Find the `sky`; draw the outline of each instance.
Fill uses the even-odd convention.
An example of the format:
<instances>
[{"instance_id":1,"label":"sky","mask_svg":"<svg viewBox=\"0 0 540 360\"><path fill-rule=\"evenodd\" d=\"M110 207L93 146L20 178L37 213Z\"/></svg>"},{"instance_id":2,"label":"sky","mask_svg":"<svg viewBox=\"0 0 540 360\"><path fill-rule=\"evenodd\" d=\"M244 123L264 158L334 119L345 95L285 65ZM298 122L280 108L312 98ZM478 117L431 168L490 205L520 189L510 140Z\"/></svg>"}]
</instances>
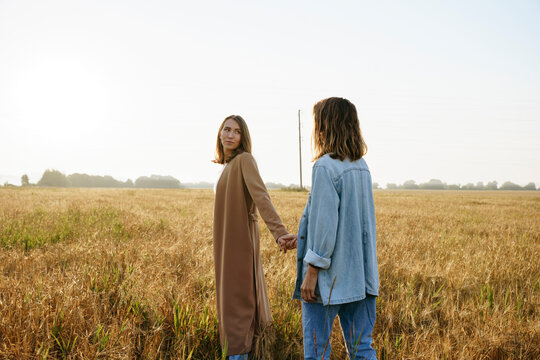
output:
<instances>
[{"instance_id":1,"label":"sky","mask_svg":"<svg viewBox=\"0 0 540 360\"><path fill-rule=\"evenodd\" d=\"M238 1L0 0L0 183L20 184L21 174L28 174L31 182L38 182L45 169L57 169L66 174L77 173L112 176L122 181L152 174L174 176L182 182L215 181L219 167L212 163L218 128L225 117L234 113L243 116L249 127L255 157L264 182L299 184L298 110L301 117L303 185L311 184L311 154L312 107L318 100L333 96L346 97L356 105L368 151L366 158L374 181L383 186L412 179L421 184L435 178L451 184L494 181L540 184L540 1L467 0L355 1Z\"/></svg>"}]
</instances>

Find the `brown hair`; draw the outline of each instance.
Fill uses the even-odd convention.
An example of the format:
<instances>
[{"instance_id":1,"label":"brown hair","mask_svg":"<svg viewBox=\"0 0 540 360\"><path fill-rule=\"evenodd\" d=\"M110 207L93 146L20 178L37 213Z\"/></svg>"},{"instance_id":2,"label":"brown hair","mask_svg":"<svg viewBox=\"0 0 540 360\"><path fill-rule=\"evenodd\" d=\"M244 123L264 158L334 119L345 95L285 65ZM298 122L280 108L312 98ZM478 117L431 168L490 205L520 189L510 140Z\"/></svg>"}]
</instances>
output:
<instances>
[{"instance_id":1,"label":"brown hair","mask_svg":"<svg viewBox=\"0 0 540 360\"><path fill-rule=\"evenodd\" d=\"M313 135L312 136L314 151L314 161L328 153L334 159L338 158L343 161L347 156L352 162L361 158L367 153L367 146L362 136L359 124L359 120L355 106L347 99L335 97L331 97L320 101L315 104L313 109L314 123Z\"/></svg>"},{"instance_id":2,"label":"brown hair","mask_svg":"<svg viewBox=\"0 0 540 360\"><path fill-rule=\"evenodd\" d=\"M241 116L237 115L230 115L224 119L219 128L217 136L215 158L212 162L223 164L226 162L230 162L234 157L243 152L251 153L251 140L249 132L247 125L245 121ZM240 128L240 133L241 137L239 146L234 150L230 157L226 159L220 137L220 135L226 121L231 119L237 122Z\"/></svg>"}]
</instances>

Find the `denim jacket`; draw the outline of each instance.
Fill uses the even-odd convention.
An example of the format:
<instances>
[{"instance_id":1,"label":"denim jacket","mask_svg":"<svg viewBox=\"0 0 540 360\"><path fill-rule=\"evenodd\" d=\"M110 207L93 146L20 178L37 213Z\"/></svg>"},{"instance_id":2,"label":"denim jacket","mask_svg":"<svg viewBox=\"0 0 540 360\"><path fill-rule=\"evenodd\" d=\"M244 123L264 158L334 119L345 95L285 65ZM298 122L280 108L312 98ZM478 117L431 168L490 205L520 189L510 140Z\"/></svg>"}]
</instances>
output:
<instances>
[{"instance_id":1,"label":"denim jacket","mask_svg":"<svg viewBox=\"0 0 540 360\"><path fill-rule=\"evenodd\" d=\"M319 268L316 294L319 301L326 305L348 303L364 299L367 294L378 296L379 285L376 249L376 227L371 175L364 158L356 161L333 159L327 154L316 161L312 171L312 188L299 225L297 257L297 277L293 299L301 299L300 288L309 263Z\"/></svg>"}]
</instances>

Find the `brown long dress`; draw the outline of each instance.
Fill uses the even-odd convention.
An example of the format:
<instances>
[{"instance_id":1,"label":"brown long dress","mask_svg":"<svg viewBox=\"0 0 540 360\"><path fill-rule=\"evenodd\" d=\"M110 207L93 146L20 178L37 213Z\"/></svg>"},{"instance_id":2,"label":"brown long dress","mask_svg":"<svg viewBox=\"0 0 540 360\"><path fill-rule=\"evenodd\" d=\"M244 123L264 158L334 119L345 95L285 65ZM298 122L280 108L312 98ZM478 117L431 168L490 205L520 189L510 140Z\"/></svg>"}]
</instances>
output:
<instances>
[{"instance_id":1,"label":"brown long dress","mask_svg":"<svg viewBox=\"0 0 540 360\"><path fill-rule=\"evenodd\" d=\"M232 159L224 168L216 188L214 212L214 250L217 308L221 346L227 349L227 355L245 354L251 351L255 335L266 328L272 322L260 254L257 208L275 239L287 233L271 202L267 191L259 174L255 160L251 154L244 152Z\"/></svg>"}]
</instances>

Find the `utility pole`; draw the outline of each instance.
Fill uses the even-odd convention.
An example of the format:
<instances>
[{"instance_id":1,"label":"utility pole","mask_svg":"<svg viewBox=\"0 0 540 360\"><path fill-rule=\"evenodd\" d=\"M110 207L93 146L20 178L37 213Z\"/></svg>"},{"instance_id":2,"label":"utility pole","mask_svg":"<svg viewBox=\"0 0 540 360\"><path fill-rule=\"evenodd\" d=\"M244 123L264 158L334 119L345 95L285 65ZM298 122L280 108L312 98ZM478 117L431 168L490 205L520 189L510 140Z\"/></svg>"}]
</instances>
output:
<instances>
[{"instance_id":1,"label":"utility pole","mask_svg":"<svg viewBox=\"0 0 540 360\"><path fill-rule=\"evenodd\" d=\"M302 164L301 145L301 131L300 112L301 112L299 108L298 113L298 120L299 138L299 161L300 179L300 188L303 188L302 177Z\"/></svg>"}]
</instances>

